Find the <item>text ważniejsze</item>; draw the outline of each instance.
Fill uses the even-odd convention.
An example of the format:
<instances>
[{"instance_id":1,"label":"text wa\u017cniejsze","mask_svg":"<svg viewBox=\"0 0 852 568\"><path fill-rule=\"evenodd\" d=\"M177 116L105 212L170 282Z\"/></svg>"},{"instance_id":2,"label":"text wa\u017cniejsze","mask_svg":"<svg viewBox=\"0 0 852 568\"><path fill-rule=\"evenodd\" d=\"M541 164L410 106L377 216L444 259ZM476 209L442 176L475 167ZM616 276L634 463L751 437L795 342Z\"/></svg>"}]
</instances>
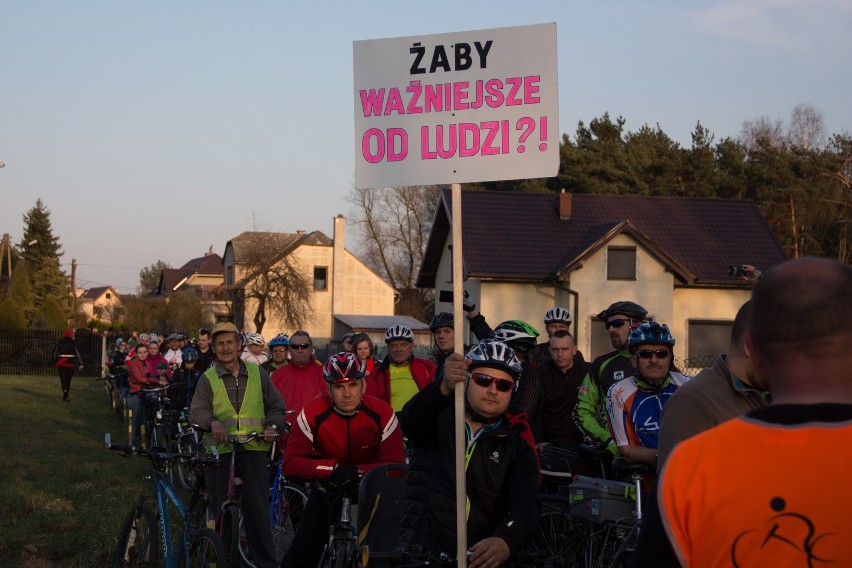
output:
<instances>
[{"instance_id":1,"label":"text wa\u017cniejsze","mask_svg":"<svg viewBox=\"0 0 852 568\"><path fill-rule=\"evenodd\" d=\"M434 82L419 78L402 87L386 87L358 90L362 114L365 118L410 115L433 115L437 113L449 113L454 118L456 112L538 105L540 101L540 75L500 77L470 81ZM491 120L476 122L454 122L420 125L418 134L420 138L420 159L426 160L518 153L524 153L534 140L540 153L547 149L548 133L547 117L530 114L511 120ZM492 44L491 40L469 44L460 42L450 46L450 56L444 46L436 44L430 56L425 46L415 42L409 50L411 57L410 75L431 75L438 72L465 71L472 68L485 69ZM410 133L406 128L393 127L385 129L369 128L361 136L361 150L364 159L370 163L402 161L408 157Z\"/></svg>"}]
</instances>

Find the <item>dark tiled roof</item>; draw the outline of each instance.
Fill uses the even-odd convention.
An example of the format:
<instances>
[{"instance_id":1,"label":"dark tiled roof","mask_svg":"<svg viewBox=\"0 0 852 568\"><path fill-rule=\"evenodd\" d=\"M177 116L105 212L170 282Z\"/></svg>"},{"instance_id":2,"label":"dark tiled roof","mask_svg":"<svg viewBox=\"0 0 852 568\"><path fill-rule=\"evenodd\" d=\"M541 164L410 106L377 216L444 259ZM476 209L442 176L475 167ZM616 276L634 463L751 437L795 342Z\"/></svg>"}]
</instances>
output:
<instances>
[{"instance_id":1,"label":"dark tiled roof","mask_svg":"<svg viewBox=\"0 0 852 568\"><path fill-rule=\"evenodd\" d=\"M335 314L333 317L351 329L359 331L383 331L394 325L401 324L406 326L416 332L418 331L429 330L428 324L420 321L410 316L378 315Z\"/></svg>"},{"instance_id":2,"label":"dark tiled roof","mask_svg":"<svg viewBox=\"0 0 852 568\"><path fill-rule=\"evenodd\" d=\"M98 298L106 292L111 292L116 297L118 297L118 293L110 286L103 286L99 287L95 287L85 290L83 294L82 293L82 298L94 300Z\"/></svg>"},{"instance_id":3,"label":"dark tiled roof","mask_svg":"<svg viewBox=\"0 0 852 568\"><path fill-rule=\"evenodd\" d=\"M262 252L264 256L270 255L274 257L280 257L290 252L297 246L303 244L310 245L333 246L333 241L320 231L314 231L308 234L267 232L243 232L228 243L233 247L234 258L236 263L245 263L247 259L254 258L258 251Z\"/></svg>"},{"instance_id":4,"label":"dark tiled roof","mask_svg":"<svg viewBox=\"0 0 852 568\"><path fill-rule=\"evenodd\" d=\"M217 254L213 253L209 253L203 256L193 259L184 264L181 268L175 269L170 268L162 270L161 275L160 292L170 292L184 280L195 274L215 275L219 276L223 276L223 269L222 258Z\"/></svg>"},{"instance_id":5,"label":"dark tiled roof","mask_svg":"<svg viewBox=\"0 0 852 568\"><path fill-rule=\"evenodd\" d=\"M685 282L696 284L738 284L727 273L728 265L751 264L765 269L786 260L786 255L754 203L747 200L697 198L575 194L571 196L572 213L569 220L560 220L557 208L559 196L553 193L463 191L463 256L467 276L530 280L550 279L604 244L613 231L626 232L650 248ZM423 287L434 287L435 271L450 230L451 195L448 190L443 192L417 285Z\"/></svg>"}]
</instances>

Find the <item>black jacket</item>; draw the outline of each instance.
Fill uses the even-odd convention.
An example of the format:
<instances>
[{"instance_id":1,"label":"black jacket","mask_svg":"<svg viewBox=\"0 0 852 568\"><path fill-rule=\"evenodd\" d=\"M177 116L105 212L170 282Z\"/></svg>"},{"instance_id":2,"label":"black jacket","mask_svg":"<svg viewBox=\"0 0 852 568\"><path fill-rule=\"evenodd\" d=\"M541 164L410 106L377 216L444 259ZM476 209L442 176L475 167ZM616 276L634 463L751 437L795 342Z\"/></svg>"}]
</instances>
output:
<instances>
[{"instance_id":1,"label":"black jacket","mask_svg":"<svg viewBox=\"0 0 852 568\"><path fill-rule=\"evenodd\" d=\"M579 350L574 357L572 366L564 375L551 360L539 365L535 370L535 379L539 384L538 411L534 413L533 432L536 443L547 442L560 445L571 444L581 444L584 440L583 434L576 426L573 417L579 390L588 371L588 365Z\"/></svg>"},{"instance_id":2,"label":"black jacket","mask_svg":"<svg viewBox=\"0 0 852 568\"><path fill-rule=\"evenodd\" d=\"M422 550L437 554L443 551L454 558L456 550L455 512L455 451L453 398L441 395L439 383L432 383L412 398L399 414L400 424L413 449L413 456L409 471L405 505L401 526L400 540L405 546L419 545ZM488 537L497 536L506 541L513 555L523 548L536 526L539 513L538 486L538 464L532 449L504 418L492 429L483 433L475 443L467 468L467 494L470 505L467 527L468 546Z\"/></svg>"}]
</instances>

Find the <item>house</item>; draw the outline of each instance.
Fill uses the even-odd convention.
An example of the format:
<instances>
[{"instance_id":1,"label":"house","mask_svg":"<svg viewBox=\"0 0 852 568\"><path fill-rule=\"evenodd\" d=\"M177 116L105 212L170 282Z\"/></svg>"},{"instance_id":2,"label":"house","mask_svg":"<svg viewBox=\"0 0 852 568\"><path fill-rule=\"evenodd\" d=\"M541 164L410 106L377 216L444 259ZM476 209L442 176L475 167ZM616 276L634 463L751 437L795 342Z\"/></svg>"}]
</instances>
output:
<instances>
[{"instance_id":1,"label":"house","mask_svg":"<svg viewBox=\"0 0 852 568\"><path fill-rule=\"evenodd\" d=\"M395 290L380 277L344 248L345 217L338 215L334 220L334 238L331 239L320 231L288 233L256 232L245 232L227 242L223 256L225 289L231 301L232 322L248 331L256 331L254 320L259 301L246 292L267 273L285 265L294 267L309 279L311 316L302 327L317 341L336 339L333 318L348 315L392 316L394 312ZM262 332L268 338L280 332L290 333L294 331L272 313L268 313Z\"/></svg>"},{"instance_id":2,"label":"house","mask_svg":"<svg viewBox=\"0 0 852 568\"><path fill-rule=\"evenodd\" d=\"M210 312L213 321L226 321L229 314L229 308L223 297L223 286L224 278L222 258L214 252L212 247L202 256L188 261L178 269L168 268L162 270L157 288L154 292L154 296L167 299L173 294L187 291L191 291L198 295Z\"/></svg>"},{"instance_id":3,"label":"house","mask_svg":"<svg viewBox=\"0 0 852 568\"><path fill-rule=\"evenodd\" d=\"M111 286L103 286L77 291L77 309L85 315L87 320L98 320L104 323L109 324L119 320L123 314L123 306L119 295L115 289Z\"/></svg>"},{"instance_id":4,"label":"house","mask_svg":"<svg viewBox=\"0 0 852 568\"><path fill-rule=\"evenodd\" d=\"M714 356L727 350L732 322L737 310L750 296L751 284L729 274L729 266L750 264L764 270L786 260L785 253L754 203L746 200L609 195L463 191L462 196L462 249L465 286L492 327L505 319L523 319L544 333L542 316L551 306L564 306L572 313L578 346L589 359L612 349L603 326L595 315L616 300L634 300L648 309L650 318L668 324L676 340L675 355L686 366L707 366ZM438 290L452 290L451 222L452 212L450 191L444 191L440 197L417 285ZM452 305L436 301L436 311L452 310Z\"/></svg>"}]
</instances>

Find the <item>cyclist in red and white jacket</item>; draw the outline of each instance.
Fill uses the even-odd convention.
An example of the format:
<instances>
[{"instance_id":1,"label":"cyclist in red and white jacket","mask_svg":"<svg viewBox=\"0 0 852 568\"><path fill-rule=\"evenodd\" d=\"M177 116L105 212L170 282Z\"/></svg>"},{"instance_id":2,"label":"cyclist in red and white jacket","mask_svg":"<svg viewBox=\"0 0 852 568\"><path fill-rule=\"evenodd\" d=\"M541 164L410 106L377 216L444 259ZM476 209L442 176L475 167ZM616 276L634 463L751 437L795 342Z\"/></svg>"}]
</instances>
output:
<instances>
[{"instance_id":1,"label":"cyclist in red and white jacket","mask_svg":"<svg viewBox=\"0 0 852 568\"><path fill-rule=\"evenodd\" d=\"M328 532L329 521L339 514L340 496L346 489L355 487L360 475L380 465L404 462L402 434L394 410L386 402L365 394L365 363L353 353L341 352L329 358L323 367L323 375L328 385L328 393L311 399L299 413L284 454L283 471L287 477L318 480L318 489L311 492L296 535L282 562L282 566L313 568L318 564Z\"/></svg>"}]
</instances>

